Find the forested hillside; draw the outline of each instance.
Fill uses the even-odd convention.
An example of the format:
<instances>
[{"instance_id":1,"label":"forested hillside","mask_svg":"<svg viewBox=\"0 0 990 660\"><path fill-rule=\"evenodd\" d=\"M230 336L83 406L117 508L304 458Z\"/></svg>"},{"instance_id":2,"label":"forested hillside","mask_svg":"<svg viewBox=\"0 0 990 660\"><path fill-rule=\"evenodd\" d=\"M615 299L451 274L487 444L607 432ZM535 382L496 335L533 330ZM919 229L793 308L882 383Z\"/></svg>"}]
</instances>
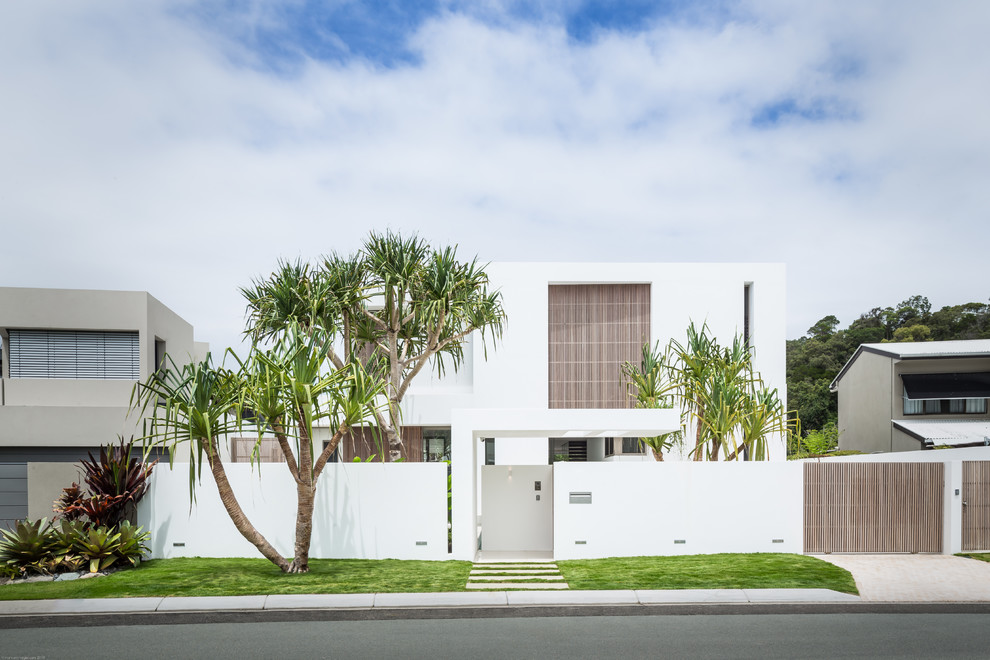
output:
<instances>
[{"instance_id":1,"label":"forested hillside","mask_svg":"<svg viewBox=\"0 0 990 660\"><path fill-rule=\"evenodd\" d=\"M933 313L927 297L914 296L893 307L877 307L863 314L844 329L838 329L839 321L833 314L823 318L810 328L804 337L787 341L787 367L788 409L798 411L803 431L823 428L828 422L837 422L837 397L829 391L829 384L861 343L920 341L990 338L990 306L986 303L969 303L945 307Z\"/></svg>"}]
</instances>

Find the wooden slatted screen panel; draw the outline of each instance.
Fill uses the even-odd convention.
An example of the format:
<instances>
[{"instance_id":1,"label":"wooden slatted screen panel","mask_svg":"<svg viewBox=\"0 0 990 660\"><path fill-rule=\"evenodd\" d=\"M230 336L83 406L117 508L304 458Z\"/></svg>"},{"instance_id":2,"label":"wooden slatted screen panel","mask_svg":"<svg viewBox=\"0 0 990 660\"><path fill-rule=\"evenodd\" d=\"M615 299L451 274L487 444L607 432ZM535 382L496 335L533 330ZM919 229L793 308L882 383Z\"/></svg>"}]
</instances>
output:
<instances>
[{"instance_id":1,"label":"wooden slatted screen panel","mask_svg":"<svg viewBox=\"0 0 990 660\"><path fill-rule=\"evenodd\" d=\"M990 461L964 461L962 465L963 471L963 479L962 498L965 503L962 510L962 551L990 551Z\"/></svg>"},{"instance_id":2,"label":"wooden slatted screen panel","mask_svg":"<svg viewBox=\"0 0 990 660\"><path fill-rule=\"evenodd\" d=\"M382 451L388 453L387 439L383 433L374 433L371 427L364 427L356 431L346 435L341 439L340 450L343 462L352 462L356 456L365 462L372 454L376 456L375 460L380 461L382 457ZM402 430L403 448L402 455L407 462L423 462L423 452L422 427L416 426L403 426Z\"/></svg>"},{"instance_id":3,"label":"wooden slatted screen panel","mask_svg":"<svg viewBox=\"0 0 990 660\"><path fill-rule=\"evenodd\" d=\"M259 444L257 437L248 437L244 438L231 438L231 462L235 463L251 461L255 446L258 445L258 460L263 463L281 462L284 460L282 452L277 440L273 438L262 438Z\"/></svg>"},{"instance_id":4,"label":"wooden slatted screen panel","mask_svg":"<svg viewBox=\"0 0 990 660\"><path fill-rule=\"evenodd\" d=\"M806 553L830 553L835 552L858 553L942 553L944 469L943 463L877 463L806 463L804 467L804 549Z\"/></svg>"},{"instance_id":5,"label":"wooden slatted screen panel","mask_svg":"<svg viewBox=\"0 0 990 660\"><path fill-rule=\"evenodd\" d=\"M549 285L549 391L548 404L550 408L632 408L632 402L621 374L622 362L640 363L643 344L650 342L650 284L597 284L593 285Z\"/></svg>"}]
</instances>

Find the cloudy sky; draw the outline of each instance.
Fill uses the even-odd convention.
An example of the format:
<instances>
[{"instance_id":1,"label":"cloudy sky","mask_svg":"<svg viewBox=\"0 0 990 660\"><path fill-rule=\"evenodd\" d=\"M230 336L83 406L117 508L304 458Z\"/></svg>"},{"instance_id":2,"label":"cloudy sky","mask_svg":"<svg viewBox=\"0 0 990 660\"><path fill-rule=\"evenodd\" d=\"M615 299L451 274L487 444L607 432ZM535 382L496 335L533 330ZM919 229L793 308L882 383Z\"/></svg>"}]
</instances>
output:
<instances>
[{"instance_id":1,"label":"cloudy sky","mask_svg":"<svg viewBox=\"0 0 990 660\"><path fill-rule=\"evenodd\" d=\"M731 2L550 0L540 4L496 0L351 2L120 1L33 2L0 4L0 285L148 290L196 326L198 337L219 346L238 341L244 313L237 287L271 270L278 259L353 252L370 229L416 231L434 243L458 243L461 254L485 260L666 261L784 261L788 270L788 337L797 337L823 315L835 313L845 324L875 305L892 305L914 294L928 295L934 307L988 299L990 168L990 2L970 1Z\"/></svg>"}]
</instances>

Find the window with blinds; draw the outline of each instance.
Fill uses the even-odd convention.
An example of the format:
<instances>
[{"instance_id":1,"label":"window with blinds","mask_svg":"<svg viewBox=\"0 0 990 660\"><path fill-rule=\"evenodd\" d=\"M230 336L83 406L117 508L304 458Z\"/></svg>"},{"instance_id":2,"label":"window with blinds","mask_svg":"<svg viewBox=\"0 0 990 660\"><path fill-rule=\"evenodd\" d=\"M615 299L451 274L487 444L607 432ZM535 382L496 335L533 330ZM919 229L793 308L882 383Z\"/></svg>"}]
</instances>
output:
<instances>
[{"instance_id":1,"label":"window with blinds","mask_svg":"<svg viewBox=\"0 0 990 660\"><path fill-rule=\"evenodd\" d=\"M140 378L139 332L36 330L10 330L8 332L9 340L9 372L11 378L92 379L136 380Z\"/></svg>"}]
</instances>

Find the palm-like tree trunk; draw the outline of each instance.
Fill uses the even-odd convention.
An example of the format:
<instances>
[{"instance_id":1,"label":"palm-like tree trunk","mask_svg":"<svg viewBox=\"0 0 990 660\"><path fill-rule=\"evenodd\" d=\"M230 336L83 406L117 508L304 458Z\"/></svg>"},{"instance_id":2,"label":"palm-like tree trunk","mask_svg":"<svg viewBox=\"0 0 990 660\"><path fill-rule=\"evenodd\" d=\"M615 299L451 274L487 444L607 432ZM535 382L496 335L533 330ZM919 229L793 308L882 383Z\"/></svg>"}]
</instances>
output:
<instances>
[{"instance_id":1,"label":"palm-like tree trunk","mask_svg":"<svg viewBox=\"0 0 990 660\"><path fill-rule=\"evenodd\" d=\"M294 557L286 572L293 573L304 573L309 571L308 558L312 533L312 523L315 501L315 489L311 443L307 428L300 410L299 465L297 484L297 510L295 534Z\"/></svg>"},{"instance_id":2,"label":"palm-like tree trunk","mask_svg":"<svg viewBox=\"0 0 990 660\"><path fill-rule=\"evenodd\" d=\"M286 560L249 521L238 503L227 478L223 464L217 454L217 445L215 440L204 441L207 451L207 459L212 473L223 505L233 523L242 536L255 546L264 556L285 572L290 571L290 565Z\"/></svg>"}]
</instances>

